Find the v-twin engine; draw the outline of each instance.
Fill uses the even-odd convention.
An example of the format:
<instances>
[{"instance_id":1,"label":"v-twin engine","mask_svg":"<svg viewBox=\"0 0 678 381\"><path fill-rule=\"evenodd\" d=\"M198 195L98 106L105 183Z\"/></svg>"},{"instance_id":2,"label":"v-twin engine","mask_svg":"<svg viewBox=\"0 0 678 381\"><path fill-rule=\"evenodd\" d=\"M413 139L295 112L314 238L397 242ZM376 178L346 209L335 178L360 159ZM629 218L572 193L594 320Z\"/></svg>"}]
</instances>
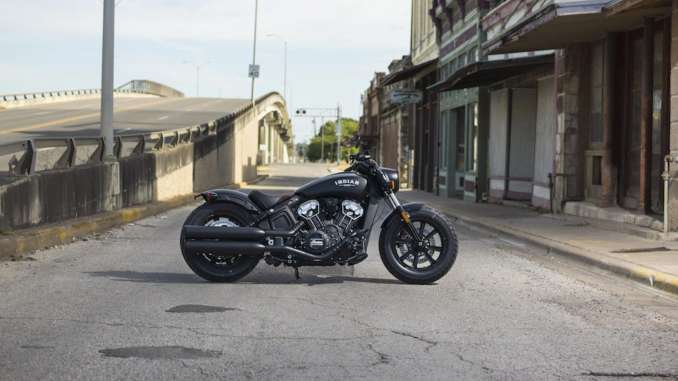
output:
<instances>
[{"instance_id":1,"label":"v-twin engine","mask_svg":"<svg viewBox=\"0 0 678 381\"><path fill-rule=\"evenodd\" d=\"M321 202L317 200L310 200L301 204L297 210L298 215L307 222L308 230L300 243L303 249L314 254L319 254L327 250L338 246L346 237L350 235L355 224L364 215L364 209L359 203L352 200L343 200L339 208L337 206L338 200L324 202L329 210L321 210Z\"/></svg>"}]
</instances>

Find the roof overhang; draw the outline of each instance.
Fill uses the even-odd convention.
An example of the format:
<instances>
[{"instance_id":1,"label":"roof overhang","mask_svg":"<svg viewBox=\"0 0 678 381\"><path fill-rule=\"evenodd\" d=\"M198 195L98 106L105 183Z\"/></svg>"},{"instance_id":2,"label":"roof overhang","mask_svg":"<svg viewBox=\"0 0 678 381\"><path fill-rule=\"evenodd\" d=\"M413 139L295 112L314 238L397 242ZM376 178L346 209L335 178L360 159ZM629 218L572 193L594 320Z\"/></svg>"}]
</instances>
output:
<instances>
[{"instance_id":1,"label":"roof overhang","mask_svg":"<svg viewBox=\"0 0 678 381\"><path fill-rule=\"evenodd\" d=\"M541 68L552 67L554 63L554 54L541 55L498 60L482 61L470 64L455 72L452 76L429 87L428 90L440 92L476 87L487 86L530 71Z\"/></svg>"},{"instance_id":2,"label":"roof overhang","mask_svg":"<svg viewBox=\"0 0 678 381\"><path fill-rule=\"evenodd\" d=\"M487 54L497 54L565 48L568 45L599 40L603 38L607 33L628 30L642 25L645 18L670 13L670 9L662 6L652 7L636 7L613 13L609 12L602 2L568 2L551 4L518 23L497 37L483 44L483 48ZM634 2L654 3L661 5L666 2L661 0L630 0Z\"/></svg>"},{"instance_id":3,"label":"roof overhang","mask_svg":"<svg viewBox=\"0 0 678 381\"><path fill-rule=\"evenodd\" d=\"M386 86L397 82L411 78L415 76L419 73L424 71L437 65L438 59L436 58L407 68L390 74L385 77L382 83L382 86Z\"/></svg>"}]
</instances>

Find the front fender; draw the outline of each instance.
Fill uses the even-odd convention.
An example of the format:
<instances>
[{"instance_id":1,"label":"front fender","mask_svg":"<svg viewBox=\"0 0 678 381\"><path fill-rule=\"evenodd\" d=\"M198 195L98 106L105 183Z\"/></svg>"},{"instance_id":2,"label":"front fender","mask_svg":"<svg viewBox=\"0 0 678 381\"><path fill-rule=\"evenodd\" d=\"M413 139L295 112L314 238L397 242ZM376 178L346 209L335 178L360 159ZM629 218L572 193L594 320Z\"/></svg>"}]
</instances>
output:
<instances>
[{"instance_id":1,"label":"front fender","mask_svg":"<svg viewBox=\"0 0 678 381\"><path fill-rule=\"evenodd\" d=\"M247 194L239 191L226 189L213 189L201 193L196 197L202 197L207 204L220 203L230 203L238 205L253 213L260 213L261 211L255 204L251 202Z\"/></svg>"},{"instance_id":2,"label":"front fender","mask_svg":"<svg viewBox=\"0 0 678 381\"><path fill-rule=\"evenodd\" d=\"M396 210L393 210L387 218L385 218L380 228L383 229L390 224L400 220L400 216L398 214ZM420 203L414 202L416 203L411 203L403 204L402 207L409 213L411 213L422 209L425 205L424 203Z\"/></svg>"}]
</instances>

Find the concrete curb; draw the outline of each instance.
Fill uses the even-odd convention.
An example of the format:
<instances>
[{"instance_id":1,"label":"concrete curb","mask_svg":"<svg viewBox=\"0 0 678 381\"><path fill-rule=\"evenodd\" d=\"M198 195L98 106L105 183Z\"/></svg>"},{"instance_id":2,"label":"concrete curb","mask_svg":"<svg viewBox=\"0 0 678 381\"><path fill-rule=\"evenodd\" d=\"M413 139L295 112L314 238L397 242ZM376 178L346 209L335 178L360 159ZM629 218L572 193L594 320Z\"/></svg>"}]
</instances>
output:
<instances>
[{"instance_id":1,"label":"concrete curb","mask_svg":"<svg viewBox=\"0 0 678 381\"><path fill-rule=\"evenodd\" d=\"M537 235L505 225L498 225L493 221L484 221L478 218L442 211L468 225L499 235L508 236L524 243L542 248L549 252L553 252L579 261L653 287L678 295L678 277L673 275L616 258L610 257L602 253L591 251L578 247Z\"/></svg>"},{"instance_id":2,"label":"concrete curb","mask_svg":"<svg viewBox=\"0 0 678 381\"><path fill-rule=\"evenodd\" d=\"M168 201L127 208L72 220L62 224L41 226L22 230L0 237L0 260L16 259L35 251L59 245L71 243L76 239L93 233L100 232L144 218L162 213L168 210L185 205L193 201L194 195L186 195Z\"/></svg>"},{"instance_id":3,"label":"concrete curb","mask_svg":"<svg viewBox=\"0 0 678 381\"><path fill-rule=\"evenodd\" d=\"M61 224L52 224L19 230L5 235L0 235L0 260L15 260L35 251L55 246L68 244L79 238L95 233L104 231L145 218L165 212L169 210L189 204L195 200L194 194L184 195L171 200L132 207L67 221ZM238 189L250 184L255 184L266 179L269 175L260 175L253 181L229 186L223 188Z\"/></svg>"}]
</instances>

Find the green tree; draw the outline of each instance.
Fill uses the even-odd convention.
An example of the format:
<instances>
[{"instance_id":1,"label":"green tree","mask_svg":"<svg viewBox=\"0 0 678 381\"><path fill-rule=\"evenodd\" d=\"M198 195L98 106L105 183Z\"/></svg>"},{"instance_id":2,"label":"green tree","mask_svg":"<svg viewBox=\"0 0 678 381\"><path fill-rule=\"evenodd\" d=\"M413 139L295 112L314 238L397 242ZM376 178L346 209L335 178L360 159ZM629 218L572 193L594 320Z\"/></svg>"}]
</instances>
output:
<instances>
[{"instance_id":1,"label":"green tree","mask_svg":"<svg viewBox=\"0 0 678 381\"><path fill-rule=\"evenodd\" d=\"M324 141L324 159L331 161L336 160L336 121L329 121L321 126L320 130L311 140L308 145L307 156L310 161L316 161L321 160L321 148ZM358 149L351 146L350 141L354 138L358 131L358 121L350 118L342 118L341 123L341 159L347 162L349 155L357 153ZM321 137L321 131L324 137Z\"/></svg>"}]
</instances>

